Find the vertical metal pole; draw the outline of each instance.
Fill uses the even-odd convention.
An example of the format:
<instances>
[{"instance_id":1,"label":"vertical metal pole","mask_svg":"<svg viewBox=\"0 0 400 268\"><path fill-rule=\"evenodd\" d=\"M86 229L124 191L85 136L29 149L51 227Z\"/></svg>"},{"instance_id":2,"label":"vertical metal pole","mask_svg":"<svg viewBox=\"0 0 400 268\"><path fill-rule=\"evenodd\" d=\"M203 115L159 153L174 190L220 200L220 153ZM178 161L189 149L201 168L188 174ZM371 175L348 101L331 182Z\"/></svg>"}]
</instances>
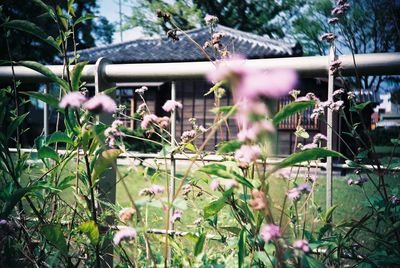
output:
<instances>
[{"instance_id":1,"label":"vertical metal pole","mask_svg":"<svg viewBox=\"0 0 400 268\"><path fill-rule=\"evenodd\" d=\"M333 183L332 174L332 157L327 157L326 168L326 209L330 208L332 205L332 187ZM332 43L330 49L328 67L328 101L333 101L334 81L335 77L334 74L329 71L329 66L331 61L335 60L336 56L336 49L334 44ZM333 114L332 110L328 108L327 111L327 149L332 151L333 147L333 129L332 131L333 123Z\"/></svg>"},{"instance_id":2,"label":"vertical metal pole","mask_svg":"<svg viewBox=\"0 0 400 268\"><path fill-rule=\"evenodd\" d=\"M48 136L49 134L49 126L48 109L48 104L45 102L43 102L43 131L45 136ZM44 89L44 94L48 94L50 86L50 84L48 83L46 83Z\"/></svg>"},{"instance_id":3,"label":"vertical metal pole","mask_svg":"<svg viewBox=\"0 0 400 268\"><path fill-rule=\"evenodd\" d=\"M99 198L104 201L113 204L115 203L116 195L116 172L111 169L107 169L103 174L99 182ZM104 58L99 58L96 63L95 82L95 93L98 94L107 89L115 86L115 83L112 83L105 80L104 75L104 66L111 62ZM113 249L112 245L111 240L106 240L103 244L101 250L104 255L104 260L101 264L102 267L113 267ZM107 113L101 113L98 117L99 122L107 124L111 124L113 120L112 115ZM114 222L113 217L109 217L106 221L111 226ZM109 97L115 98L115 94L113 94Z\"/></svg>"},{"instance_id":4,"label":"vertical metal pole","mask_svg":"<svg viewBox=\"0 0 400 268\"><path fill-rule=\"evenodd\" d=\"M175 190L176 184L175 186L176 164L176 160L174 159L174 155L175 154L171 153L170 166L170 171L169 192L169 199L171 202L175 194ZM171 145L172 149L174 149L176 140L176 109L172 111L170 120L171 124ZM175 81L171 81L171 100L176 101L176 85ZM171 261L172 259L172 253L171 248L169 248L168 255L168 265L172 265ZM169 230L173 231L174 229L174 224L170 219L169 226ZM170 210L170 217L169 217L171 220L174 213L174 211L173 206Z\"/></svg>"}]
</instances>

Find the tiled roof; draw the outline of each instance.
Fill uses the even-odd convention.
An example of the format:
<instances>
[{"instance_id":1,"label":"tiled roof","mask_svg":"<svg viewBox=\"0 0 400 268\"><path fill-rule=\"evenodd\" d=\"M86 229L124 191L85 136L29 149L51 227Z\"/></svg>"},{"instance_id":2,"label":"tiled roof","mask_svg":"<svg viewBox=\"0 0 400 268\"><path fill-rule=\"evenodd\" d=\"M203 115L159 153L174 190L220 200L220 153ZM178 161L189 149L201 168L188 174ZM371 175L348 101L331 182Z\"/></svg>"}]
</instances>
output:
<instances>
[{"instance_id":1,"label":"tiled roof","mask_svg":"<svg viewBox=\"0 0 400 268\"><path fill-rule=\"evenodd\" d=\"M175 62L196 61L206 61L205 57L199 50L187 37L180 33L179 36L180 41L174 41L165 37L161 38L140 39L99 47L81 50L77 51L80 56L80 61L87 61L94 63L99 57L104 57L110 60L114 63ZM229 51L241 54L251 59L302 56L302 50L301 46L286 43L282 41L276 40L218 25L215 32L222 32L225 34L222 40L223 45L227 46ZM191 30L186 32L190 37L202 46L206 41L210 39L210 33L208 27ZM207 51L212 53L212 49L208 48Z\"/></svg>"}]
</instances>

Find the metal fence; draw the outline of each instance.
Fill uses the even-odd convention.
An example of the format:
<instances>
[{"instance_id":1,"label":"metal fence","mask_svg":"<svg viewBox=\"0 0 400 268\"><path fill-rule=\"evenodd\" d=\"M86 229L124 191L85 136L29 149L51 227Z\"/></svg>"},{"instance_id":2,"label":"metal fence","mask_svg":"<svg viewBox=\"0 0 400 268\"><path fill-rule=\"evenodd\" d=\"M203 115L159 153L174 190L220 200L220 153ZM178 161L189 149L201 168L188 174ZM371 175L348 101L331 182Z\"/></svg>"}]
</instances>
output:
<instances>
[{"instance_id":1,"label":"metal fence","mask_svg":"<svg viewBox=\"0 0 400 268\"><path fill-rule=\"evenodd\" d=\"M246 66L250 68L265 70L280 68L292 69L296 71L300 77L328 77L328 100L333 100L334 80L334 75L329 72L330 62L336 59L341 60L343 69L340 73L344 76L365 75L400 75L400 53L383 53L336 56L335 47L331 47L329 56L294 57L290 58L264 59L247 60ZM96 93L112 87L121 82L136 82L171 81L171 99L175 99L176 94L174 81L186 79L203 78L205 74L211 71L215 68L211 62L160 63L120 64L113 64L104 58L100 58L95 64L85 66L82 76L82 80L88 82L94 82ZM23 82L48 82L48 78L33 70L19 66L15 66L15 74L17 79ZM110 202L115 202L115 189L116 173L110 170L100 182L100 187L114 190L100 197ZM332 158L328 157L325 164L326 170L326 207L332 207ZM0 82L12 81L12 71L10 66L2 66L0 70ZM175 164L176 158L171 157L171 174L170 191L171 195L175 195ZM64 75L64 67L60 65L49 65L48 68L60 77ZM329 126L327 132L327 148L332 150L332 143L333 133ZM175 140L175 132L176 122L174 112L171 116L171 126L172 140ZM102 114L99 120L107 124L111 123L112 119L111 115ZM328 109L327 116L328 126L332 124L332 111ZM44 122L48 121L46 104L44 110ZM49 134L45 123L45 134ZM173 224L169 227L173 230ZM149 158L155 155L148 155Z\"/></svg>"}]
</instances>

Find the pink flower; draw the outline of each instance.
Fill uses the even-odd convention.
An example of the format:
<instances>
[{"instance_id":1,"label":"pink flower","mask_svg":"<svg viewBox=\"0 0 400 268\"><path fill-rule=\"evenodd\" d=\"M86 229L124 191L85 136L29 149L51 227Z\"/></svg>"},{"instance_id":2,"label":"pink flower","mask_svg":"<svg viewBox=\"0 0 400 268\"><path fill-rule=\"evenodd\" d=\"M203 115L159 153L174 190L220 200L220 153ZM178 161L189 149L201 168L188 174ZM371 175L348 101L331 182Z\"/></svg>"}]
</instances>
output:
<instances>
[{"instance_id":1,"label":"pink flower","mask_svg":"<svg viewBox=\"0 0 400 268\"><path fill-rule=\"evenodd\" d=\"M172 222L170 223L173 223L177 221L180 221L181 217L182 219L183 212L181 210L177 209L178 210L175 210L172 216L170 221Z\"/></svg>"},{"instance_id":2,"label":"pink flower","mask_svg":"<svg viewBox=\"0 0 400 268\"><path fill-rule=\"evenodd\" d=\"M235 153L235 159L241 162L249 163L256 160L260 157L261 153L261 150L259 146L257 145L242 145L239 150L238 149Z\"/></svg>"},{"instance_id":3,"label":"pink flower","mask_svg":"<svg viewBox=\"0 0 400 268\"><path fill-rule=\"evenodd\" d=\"M297 80L297 75L294 71L290 70L276 70L266 73L253 70L255 71L248 72L243 76L237 86L236 91L238 99L242 99L243 98L253 100L258 99L260 96L274 98L278 98L287 95L289 91L293 89L296 84Z\"/></svg>"},{"instance_id":4,"label":"pink flower","mask_svg":"<svg viewBox=\"0 0 400 268\"><path fill-rule=\"evenodd\" d=\"M302 150L307 150L311 149L318 148L318 145L314 143L310 143L305 145L304 145L299 148Z\"/></svg>"},{"instance_id":5,"label":"pink flower","mask_svg":"<svg viewBox=\"0 0 400 268\"><path fill-rule=\"evenodd\" d=\"M330 33L325 33L319 38L323 41L331 42L335 40L336 38L336 36L332 33L328 32Z\"/></svg>"},{"instance_id":6,"label":"pink flower","mask_svg":"<svg viewBox=\"0 0 400 268\"><path fill-rule=\"evenodd\" d=\"M110 113L114 113L117 109L117 107L115 101L107 95L99 94L100 95L96 95L83 104L83 108L93 112L98 113L102 111L105 112Z\"/></svg>"},{"instance_id":7,"label":"pink flower","mask_svg":"<svg viewBox=\"0 0 400 268\"><path fill-rule=\"evenodd\" d=\"M216 83L222 80L230 80L230 82L234 82L231 80L235 80L239 78L243 75L248 72L244 65L245 63L245 58L241 55L236 54L229 58L230 59L224 60L219 62L216 69L211 72L207 74L207 79L212 83Z\"/></svg>"},{"instance_id":8,"label":"pink flower","mask_svg":"<svg viewBox=\"0 0 400 268\"><path fill-rule=\"evenodd\" d=\"M264 192L254 189L252 190L252 195L253 199L249 201L249 205L255 210L261 210L267 207L267 201Z\"/></svg>"},{"instance_id":9,"label":"pink flower","mask_svg":"<svg viewBox=\"0 0 400 268\"><path fill-rule=\"evenodd\" d=\"M218 22L218 18L215 16L207 14L204 18L205 23L208 25L212 24L216 24Z\"/></svg>"},{"instance_id":10,"label":"pink flower","mask_svg":"<svg viewBox=\"0 0 400 268\"><path fill-rule=\"evenodd\" d=\"M210 188L214 191L216 191L218 188L220 184L218 180L214 179L210 184Z\"/></svg>"},{"instance_id":11,"label":"pink flower","mask_svg":"<svg viewBox=\"0 0 400 268\"><path fill-rule=\"evenodd\" d=\"M339 111L342 106L343 106L344 102L340 100L339 101L333 102L330 106L331 109L335 111Z\"/></svg>"},{"instance_id":12,"label":"pink flower","mask_svg":"<svg viewBox=\"0 0 400 268\"><path fill-rule=\"evenodd\" d=\"M62 108L70 107L74 108L78 108L86 101L86 97L80 92L70 92L62 98L61 102L59 103L59 107Z\"/></svg>"},{"instance_id":13,"label":"pink flower","mask_svg":"<svg viewBox=\"0 0 400 268\"><path fill-rule=\"evenodd\" d=\"M290 189L287 193L288 194L286 194L289 199L292 200L298 200L300 197L301 192L296 188L292 188L294 189Z\"/></svg>"},{"instance_id":14,"label":"pink flower","mask_svg":"<svg viewBox=\"0 0 400 268\"><path fill-rule=\"evenodd\" d=\"M308 246L308 241L306 240L298 240L294 242L293 245L294 248L299 249L306 253L310 251L309 244Z\"/></svg>"},{"instance_id":15,"label":"pink flower","mask_svg":"<svg viewBox=\"0 0 400 268\"><path fill-rule=\"evenodd\" d=\"M239 185L237 181L233 179L226 179L228 180L223 180L223 183L226 188L229 189L238 187Z\"/></svg>"},{"instance_id":16,"label":"pink flower","mask_svg":"<svg viewBox=\"0 0 400 268\"><path fill-rule=\"evenodd\" d=\"M121 221L126 221L130 220L135 213L137 211L133 208L129 207L127 208L123 208L119 213L119 217Z\"/></svg>"},{"instance_id":17,"label":"pink flower","mask_svg":"<svg viewBox=\"0 0 400 268\"><path fill-rule=\"evenodd\" d=\"M312 191L312 189L309 184L305 183L304 183L300 185L296 188L301 192L308 192L308 193Z\"/></svg>"},{"instance_id":18,"label":"pink flower","mask_svg":"<svg viewBox=\"0 0 400 268\"><path fill-rule=\"evenodd\" d=\"M135 93L137 93L141 95L145 93L144 92L148 90L149 89L145 86L143 86L140 88L135 89Z\"/></svg>"},{"instance_id":19,"label":"pink flower","mask_svg":"<svg viewBox=\"0 0 400 268\"><path fill-rule=\"evenodd\" d=\"M317 133L313 138L313 143L316 144L321 141L324 140L326 141L327 139L328 138L324 135L320 133Z\"/></svg>"},{"instance_id":20,"label":"pink flower","mask_svg":"<svg viewBox=\"0 0 400 268\"><path fill-rule=\"evenodd\" d=\"M158 117L156 115L152 114L145 114L143 118L141 123L141 127L142 129L146 129L149 128L150 124L153 123L157 123Z\"/></svg>"},{"instance_id":21,"label":"pink flower","mask_svg":"<svg viewBox=\"0 0 400 268\"><path fill-rule=\"evenodd\" d=\"M165 188L163 186L157 185L153 185L149 188L156 194L160 194L164 193Z\"/></svg>"},{"instance_id":22,"label":"pink flower","mask_svg":"<svg viewBox=\"0 0 400 268\"><path fill-rule=\"evenodd\" d=\"M272 224L266 224L261 227L260 234L262 238L265 242L267 242L273 239L279 238L281 235L279 226Z\"/></svg>"},{"instance_id":23,"label":"pink flower","mask_svg":"<svg viewBox=\"0 0 400 268\"><path fill-rule=\"evenodd\" d=\"M172 100L167 100L165 104L162 107L163 110L167 112L169 112L174 111L176 107L181 108L182 108L182 104L179 102Z\"/></svg>"},{"instance_id":24,"label":"pink flower","mask_svg":"<svg viewBox=\"0 0 400 268\"><path fill-rule=\"evenodd\" d=\"M256 130L252 128L250 129L244 129L240 131L237 135L239 141L254 141L256 139L257 135Z\"/></svg>"},{"instance_id":25,"label":"pink flower","mask_svg":"<svg viewBox=\"0 0 400 268\"><path fill-rule=\"evenodd\" d=\"M113 241L115 245L119 245L122 240L130 240L134 239L137 235L137 233L135 229L130 227L122 227L114 236Z\"/></svg>"},{"instance_id":26,"label":"pink flower","mask_svg":"<svg viewBox=\"0 0 400 268\"><path fill-rule=\"evenodd\" d=\"M190 141L190 140L194 139L196 135L196 131L194 130L190 130L188 131L184 131L182 134L181 138L181 142L185 143Z\"/></svg>"}]
</instances>

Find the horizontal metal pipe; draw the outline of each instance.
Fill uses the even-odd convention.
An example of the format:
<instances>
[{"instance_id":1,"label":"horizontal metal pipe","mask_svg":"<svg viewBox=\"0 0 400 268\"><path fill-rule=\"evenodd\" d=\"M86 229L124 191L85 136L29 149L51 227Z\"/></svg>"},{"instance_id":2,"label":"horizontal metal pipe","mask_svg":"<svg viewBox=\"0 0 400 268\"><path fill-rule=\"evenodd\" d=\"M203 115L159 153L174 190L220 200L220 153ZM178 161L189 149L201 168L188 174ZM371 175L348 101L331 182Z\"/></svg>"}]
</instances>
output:
<instances>
[{"instance_id":1,"label":"horizontal metal pipe","mask_svg":"<svg viewBox=\"0 0 400 268\"><path fill-rule=\"evenodd\" d=\"M177 63L146 63L124 64L109 64L105 66L104 73L105 79L110 82L129 82L154 81L175 80L201 78L207 73L211 71L215 68L211 62L181 62ZM329 68L329 60L327 56L310 56L308 57L301 57L247 60L245 64L250 68L265 70L269 70L279 68L295 69L301 77L317 77L326 76ZM361 54L355 55L355 61L359 75L387 75L400 74L400 53L378 53L374 54ZM26 82L39 82L48 81L44 76L37 72L21 66L16 66L15 70L17 79ZM338 56L342 63L343 69L342 74L345 76L351 76L355 75L353 57L349 55ZM95 65L87 65L84 69L82 77L83 81L94 82ZM5 81L10 81L12 75L11 66L0 66L0 82ZM63 76L63 66L59 65L48 65L47 67L59 76Z\"/></svg>"}]
</instances>

